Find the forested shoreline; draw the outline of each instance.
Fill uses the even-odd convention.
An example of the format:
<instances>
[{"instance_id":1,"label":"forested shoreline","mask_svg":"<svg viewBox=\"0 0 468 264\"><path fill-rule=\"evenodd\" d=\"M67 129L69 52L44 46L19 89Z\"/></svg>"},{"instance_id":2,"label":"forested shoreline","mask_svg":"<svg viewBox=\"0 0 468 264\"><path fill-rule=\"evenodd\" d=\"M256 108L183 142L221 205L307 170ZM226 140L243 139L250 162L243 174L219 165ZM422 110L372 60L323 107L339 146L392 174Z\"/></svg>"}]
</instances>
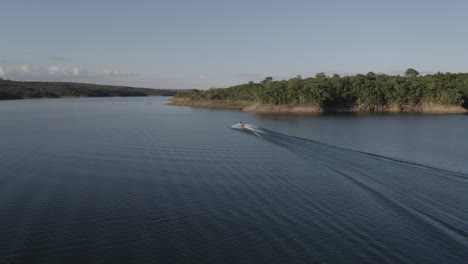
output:
<instances>
[{"instance_id":1,"label":"forested shoreline","mask_svg":"<svg viewBox=\"0 0 468 264\"><path fill-rule=\"evenodd\" d=\"M0 79L0 100L32 98L49 98L72 97L99 97L122 96L151 96L155 95L162 96L173 96L176 92L175 90L163 89L159 89L139 88L123 86L102 85L82 83L56 82L29 82L6 80Z\"/></svg>"},{"instance_id":2,"label":"forested shoreline","mask_svg":"<svg viewBox=\"0 0 468 264\"><path fill-rule=\"evenodd\" d=\"M468 73L440 73L421 75L416 70L409 68L403 76L397 75L376 74L372 72L342 77L336 74L330 76L320 73L310 78L303 78L299 76L286 80L275 81L269 76L259 83L251 82L226 88L214 88L207 90L193 90L178 92L173 100L173 104L197 106L197 102L203 102L202 107L210 102L224 102L228 104L232 102L245 102L274 106L317 107L322 110L347 109L357 109L361 111L377 111L389 109L395 109L403 111L407 109L423 109L417 107L423 105L434 105L466 109L468 105Z\"/></svg>"}]
</instances>

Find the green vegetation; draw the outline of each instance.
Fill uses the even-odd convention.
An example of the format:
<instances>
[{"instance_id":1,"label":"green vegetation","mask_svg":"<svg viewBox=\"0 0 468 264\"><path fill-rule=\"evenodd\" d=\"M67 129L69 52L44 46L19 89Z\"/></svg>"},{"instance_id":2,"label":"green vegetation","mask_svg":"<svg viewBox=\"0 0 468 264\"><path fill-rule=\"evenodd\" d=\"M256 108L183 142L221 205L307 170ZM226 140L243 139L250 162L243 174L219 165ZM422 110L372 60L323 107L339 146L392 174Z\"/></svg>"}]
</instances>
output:
<instances>
[{"instance_id":1,"label":"green vegetation","mask_svg":"<svg viewBox=\"0 0 468 264\"><path fill-rule=\"evenodd\" d=\"M336 74L331 77L321 73L312 78L303 78L299 76L286 80L275 81L269 76L259 83L250 82L246 84L238 85L227 88L213 88L205 91L195 90L180 92L176 94L176 98L184 98L196 101L204 100L248 101L266 104L283 105L311 105L325 108L330 107L359 105L371 111L375 108L388 105L417 105L423 103L432 103L444 105L468 107L468 73L442 73L430 74L422 76L415 69L408 69L403 76L394 76L370 72L365 75L361 74L341 77Z\"/></svg>"},{"instance_id":2,"label":"green vegetation","mask_svg":"<svg viewBox=\"0 0 468 264\"><path fill-rule=\"evenodd\" d=\"M79 97L97 97L120 96L148 96L152 95L171 96L175 94L175 90L152 89L146 88L137 88L121 86L99 85L94 84L74 83L52 82L26 82L6 80L0 79L0 100L5 99L39 98Z\"/></svg>"}]
</instances>

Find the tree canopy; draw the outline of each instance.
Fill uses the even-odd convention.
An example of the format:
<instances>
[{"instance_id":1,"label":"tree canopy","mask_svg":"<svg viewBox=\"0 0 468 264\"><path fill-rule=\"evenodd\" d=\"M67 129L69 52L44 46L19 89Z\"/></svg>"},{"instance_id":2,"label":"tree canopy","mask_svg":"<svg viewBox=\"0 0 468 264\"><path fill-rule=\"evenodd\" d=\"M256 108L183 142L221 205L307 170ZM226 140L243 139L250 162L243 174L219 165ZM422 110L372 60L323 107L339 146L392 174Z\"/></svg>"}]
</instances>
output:
<instances>
[{"instance_id":1,"label":"tree canopy","mask_svg":"<svg viewBox=\"0 0 468 264\"><path fill-rule=\"evenodd\" d=\"M381 106L392 104L405 105L409 104L414 105L425 102L466 107L468 103L468 73L440 73L421 75L414 69L410 68L406 71L404 76L395 76L370 72L365 75L361 74L342 77L336 74L331 77L321 73L316 74L315 77L305 78L299 76L286 80L274 80L269 76L259 83L251 82L226 88L214 88L207 90L191 90L177 93L177 97L189 98L193 100L215 100L248 101L271 104L302 105L330 106L345 105Z\"/></svg>"}]
</instances>

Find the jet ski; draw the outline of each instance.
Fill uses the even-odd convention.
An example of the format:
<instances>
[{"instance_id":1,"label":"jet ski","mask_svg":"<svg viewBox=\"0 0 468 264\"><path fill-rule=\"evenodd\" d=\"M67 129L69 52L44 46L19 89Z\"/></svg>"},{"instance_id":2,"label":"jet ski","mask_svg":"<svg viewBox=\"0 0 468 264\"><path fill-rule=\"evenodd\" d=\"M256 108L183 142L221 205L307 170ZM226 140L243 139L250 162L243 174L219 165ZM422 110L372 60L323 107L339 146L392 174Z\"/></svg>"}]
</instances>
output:
<instances>
[{"instance_id":1,"label":"jet ski","mask_svg":"<svg viewBox=\"0 0 468 264\"><path fill-rule=\"evenodd\" d=\"M262 136L259 134L265 134L265 132L259 127L249 124L245 124L241 122L238 123L233 125L232 124L231 128L234 129L246 131L246 132L249 131L260 137Z\"/></svg>"},{"instance_id":2,"label":"jet ski","mask_svg":"<svg viewBox=\"0 0 468 264\"><path fill-rule=\"evenodd\" d=\"M231 128L236 129L243 129L245 128L243 123L241 122L238 123L233 125L232 124Z\"/></svg>"}]
</instances>

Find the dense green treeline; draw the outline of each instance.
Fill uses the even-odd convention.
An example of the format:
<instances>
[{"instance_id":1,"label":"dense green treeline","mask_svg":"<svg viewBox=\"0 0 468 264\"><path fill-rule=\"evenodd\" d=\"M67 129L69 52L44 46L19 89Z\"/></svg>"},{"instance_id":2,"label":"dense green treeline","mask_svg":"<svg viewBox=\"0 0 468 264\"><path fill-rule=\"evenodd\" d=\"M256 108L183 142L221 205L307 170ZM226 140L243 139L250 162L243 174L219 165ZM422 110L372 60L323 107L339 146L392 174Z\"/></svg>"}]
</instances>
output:
<instances>
[{"instance_id":1,"label":"dense green treeline","mask_svg":"<svg viewBox=\"0 0 468 264\"><path fill-rule=\"evenodd\" d=\"M312 78L303 78L299 76L286 80L275 81L269 76L259 83L252 82L227 88L213 88L205 91L193 90L177 93L176 97L187 98L194 100L214 100L249 101L270 104L301 105L313 105L325 107L330 106L359 105L369 108L393 104L402 105L414 105L425 102L466 107L468 103L468 73L442 73L430 74L422 76L415 69L408 69L404 76L394 76L370 72L365 75L361 74L342 77L338 75L327 76L321 72Z\"/></svg>"},{"instance_id":2,"label":"dense green treeline","mask_svg":"<svg viewBox=\"0 0 468 264\"><path fill-rule=\"evenodd\" d=\"M97 97L120 96L144 96L155 95L170 96L174 95L176 91L172 90L137 88L122 86L99 85L93 84L74 83L52 82L26 82L6 80L0 79L0 99L44 98L75 97Z\"/></svg>"}]
</instances>

